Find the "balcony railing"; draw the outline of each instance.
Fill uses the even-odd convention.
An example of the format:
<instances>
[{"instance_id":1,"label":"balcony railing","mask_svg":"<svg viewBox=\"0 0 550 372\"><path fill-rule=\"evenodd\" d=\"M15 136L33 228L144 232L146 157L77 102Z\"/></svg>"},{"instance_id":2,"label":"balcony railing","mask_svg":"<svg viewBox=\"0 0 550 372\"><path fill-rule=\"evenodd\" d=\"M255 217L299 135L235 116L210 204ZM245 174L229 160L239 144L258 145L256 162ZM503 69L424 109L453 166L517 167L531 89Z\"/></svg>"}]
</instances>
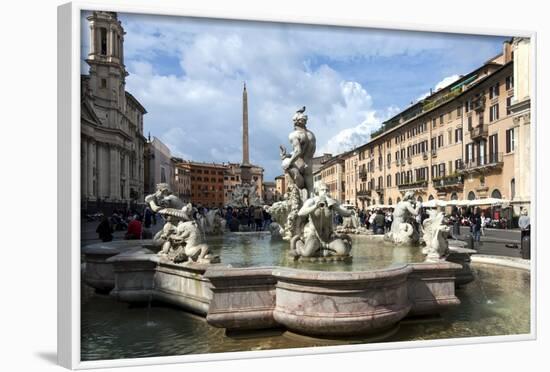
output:
<instances>
[{"instance_id":1,"label":"balcony railing","mask_svg":"<svg viewBox=\"0 0 550 372\"><path fill-rule=\"evenodd\" d=\"M407 159L407 163L410 164L412 164L412 157L408 157Z\"/></svg>"},{"instance_id":2,"label":"balcony railing","mask_svg":"<svg viewBox=\"0 0 550 372\"><path fill-rule=\"evenodd\" d=\"M357 192L357 196L359 197L363 197L370 196L372 192L371 190L358 190Z\"/></svg>"},{"instance_id":3,"label":"balcony railing","mask_svg":"<svg viewBox=\"0 0 550 372\"><path fill-rule=\"evenodd\" d=\"M462 176L458 175L451 175L446 177L434 178L432 182L435 189L442 189L459 188L463 187L463 180Z\"/></svg>"},{"instance_id":4,"label":"balcony railing","mask_svg":"<svg viewBox=\"0 0 550 372\"><path fill-rule=\"evenodd\" d=\"M403 183L399 185L398 186L398 187L400 190L417 189L427 188L428 184L428 181L426 180L418 180L420 181L415 181L407 183Z\"/></svg>"},{"instance_id":5,"label":"balcony railing","mask_svg":"<svg viewBox=\"0 0 550 372\"><path fill-rule=\"evenodd\" d=\"M367 171L365 170L360 170L359 172L359 176L362 180L363 179L367 178Z\"/></svg>"},{"instance_id":6,"label":"balcony railing","mask_svg":"<svg viewBox=\"0 0 550 372\"><path fill-rule=\"evenodd\" d=\"M428 158L428 153L427 152L423 152L422 155L424 160L427 160Z\"/></svg>"},{"instance_id":7,"label":"balcony railing","mask_svg":"<svg viewBox=\"0 0 550 372\"><path fill-rule=\"evenodd\" d=\"M486 125L481 125L474 127L470 130L470 136L472 140L475 140L480 138L484 138L488 136L488 125L484 124Z\"/></svg>"},{"instance_id":8,"label":"balcony railing","mask_svg":"<svg viewBox=\"0 0 550 372\"><path fill-rule=\"evenodd\" d=\"M458 170L463 173L472 172L483 170L497 169L502 167L503 163L503 153L492 153L485 156L472 158L459 164Z\"/></svg>"},{"instance_id":9,"label":"balcony railing","mask_svg":"<svg viewBox=\"0 0 550 372\"><path fill-rule=\"evenodd\" d=\"M400 165L404 166L405 164L405 160L406 159L402 158L400 160Z\"/></svg>"}]
</instances>

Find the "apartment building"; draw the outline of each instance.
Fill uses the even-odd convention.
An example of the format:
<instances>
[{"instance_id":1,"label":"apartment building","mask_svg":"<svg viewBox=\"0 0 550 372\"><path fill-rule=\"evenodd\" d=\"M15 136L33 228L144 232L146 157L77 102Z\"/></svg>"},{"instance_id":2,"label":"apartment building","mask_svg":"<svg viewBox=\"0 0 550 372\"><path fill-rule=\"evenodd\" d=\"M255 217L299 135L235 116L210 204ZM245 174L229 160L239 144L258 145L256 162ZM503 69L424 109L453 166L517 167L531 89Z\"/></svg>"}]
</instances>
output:
<instances>
[{"instance_id":1,"label":"apartment building","mask_svg":"<svg viewBox=\"0 0 550 372\"><path fill-rule=\"evenodd\" d=\"M190 173L191 185L191 201L194 205L212 208L219 207L223 207L224 203L224 173L227 167L225 164L217 163L207 163L188 161L183 162L188 165Z\"/></svg>"},{"instance_id":2,"label":"apartment building","mask_svg":"<svg viewBox=\"0 0 550 372\"><path fill-rule=\"evenodd\" d=\"M522 38L504 42L503 52L449 86L412 105L384 123L368 143L342 155L342 173L347 185L341 200L363 208L373 204L397 204L406 191L413 191L420 202L436 198L444 200L463 199L476 199L490 197L511 200L516 213L529 206L530 114L529 89L522 80L530 80L529 63L529 40ZM516 86L519 79L522 89ZM525 183L518 187L519 182Z\"/></svg>"},{"instance_id":3,"label":"apartment building","mask_svg":"<svg viewBox=\"0 0 550 372\"><path fill-rule=\"evenodd\" d=\"M343 202L346 197L345 166L346 166L345 162L346 156L350 153L345 153L338 156L332 157L321 165L321 167L313 174L314 184L314 188L317 189L320 182L323 182L328 188L330 196L338 201Z\"/></svg>"}]
</instances>

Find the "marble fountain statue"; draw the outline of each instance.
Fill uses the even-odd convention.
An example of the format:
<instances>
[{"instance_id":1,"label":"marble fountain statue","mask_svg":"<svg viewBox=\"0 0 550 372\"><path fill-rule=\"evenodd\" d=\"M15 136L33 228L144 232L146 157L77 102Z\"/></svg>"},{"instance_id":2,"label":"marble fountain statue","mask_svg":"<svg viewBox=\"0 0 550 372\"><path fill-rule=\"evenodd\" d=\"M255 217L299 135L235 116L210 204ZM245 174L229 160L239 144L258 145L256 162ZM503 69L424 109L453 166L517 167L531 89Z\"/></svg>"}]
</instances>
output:
<instances>
[{"instance_id":1,"label":"marble fountain statue","mask_svg":"<svg viewBox=\"0 0 550 372\"><path fill-rule=\"evenodd\" d=\"M192 218L192 205L183 203L163 184L159 185L156 192L145 199L151 209L165 218L166 224L152 240L101 243L83 248L85 259L84 282L120 301L131 303L141 303L153 300L167 302L205 317L208 324L232 332L253 332L264 329L277 328L304 335L323 338L337 338L361 335L389 334L398 327L401 319L421 314L437 314L460 303L455 294L455 286L472 281L468 265L469 252L449 247L442 214L433 212L423 225L425 247L420 259L392 260L392 250L397 248L406 253L417 240L407 219L419 211L409 193L396 208L397 216L385 242L369 240L369 236L349 235L337 232L333 225L334 213L351 218L354 214L329 195L325 184L313 189L312 158L316 149L315 136L308 128L305 107L293 116L293 130L289 136L292 152L281 146L282 167L290 182L285 200L276 203L268 209L276 223L271 228L273 235L283 240L276 242L246 234L246 241L234 240L243 234L229 233L217 237L206 235L197 221ZM382 255L390 260L371 265ZM372 247L377 252L368 255Z\"/></svg>"}]
</instances>

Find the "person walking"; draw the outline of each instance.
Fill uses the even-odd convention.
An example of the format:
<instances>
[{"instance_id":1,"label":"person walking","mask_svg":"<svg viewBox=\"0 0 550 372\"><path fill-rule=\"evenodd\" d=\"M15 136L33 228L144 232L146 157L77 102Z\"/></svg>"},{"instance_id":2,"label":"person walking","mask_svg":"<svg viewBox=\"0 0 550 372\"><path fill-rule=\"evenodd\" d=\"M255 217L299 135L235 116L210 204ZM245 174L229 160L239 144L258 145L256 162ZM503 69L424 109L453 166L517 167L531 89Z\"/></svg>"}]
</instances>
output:
<instances>
[{"instance_id":1,"label":"person walking","mask_svg":"<svg viewBox=\"0 0 550 372\"><path fill-rule=\"evenodd\" d=\"M478 208L478 210L472 215L471 225L474 238L474 241L479 242L480 242L481 226L481 216Z\"/></svg>"},{"instance_id":2,"label":"person walking","mask_svg":"<svg viewBox=\"0 0 550 372\"><path fill-rule=\"evenodd\" d=\"M482 211L481 216L480 232L482 236L485 236L485 232L486 222L485 213L483 212Z\"/></svg>"},{"instance_id":3,"label":"person walking","mask_svg":"<svg viewBox=\"0 0 550 372\"><path fill-rule=\"evenodd\" d=\"M96 232L101 240L104 242L108 242L113 240L113 229L108 219L104 214L101 219L101 221L96 230Z\"/></svg>"},{"instance_id":4,"label":"person walking","mask_svg":"<svg viewBox=\"0 0 550 372\"><path fill-rule=\"evenodd\" d=\"M522 209L520 213L521 215L518 221L518 225L521 231L521 240L519 241L522 241L525 236L529 234L530 228L530 216L529 218L527 209Z\"/></svg>"}]
</instances>

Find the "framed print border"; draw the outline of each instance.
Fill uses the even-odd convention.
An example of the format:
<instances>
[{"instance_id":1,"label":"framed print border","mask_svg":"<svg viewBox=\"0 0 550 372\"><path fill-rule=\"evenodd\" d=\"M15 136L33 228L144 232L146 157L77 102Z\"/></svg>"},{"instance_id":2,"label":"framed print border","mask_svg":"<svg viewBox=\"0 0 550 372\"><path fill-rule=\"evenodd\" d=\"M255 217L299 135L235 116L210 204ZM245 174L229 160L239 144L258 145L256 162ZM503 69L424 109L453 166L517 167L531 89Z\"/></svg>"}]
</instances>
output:
<instances>
[{"instance_id":1,"label":"framed print border","mask_svg":"<svg viewBox=\"0 0 550 372\"><path fill-rule=\"evenodd\" d=\"M536 33L531 31L475 28L459 28L442 26L378 22L361 19L351 21L342 19L319 18L308 16L269 15L243 12L225 13L210 11L206 12L182 8L168 7L162 4L151 6L129 2L105 3L77 1L59 6L58 11L58 218L58 360L63 367L74 369L83 369L222 360L335 353L455 345L531 340L536 338L536 297L537 249L532 250L531 277L531 333L523 335L491 336L420 341L413 341L335 346L326 346L321 349L312 347L293 349L266 350L194 355L187 355L93 361L80 361L80 281L81 277L80 248L80 120L80 11L85 10L100 10L148 14L223 19L294 23L300 24L379 28L383 29L490 35L522 36L531 38L532 48L531 73L531 121L535 124L531 128L531 149L532 173L531 193L533 201L537 201L536 176L536 107ZM537 220L532 221L532 242L537 247ZM537 215L537 203L531 202L532 217Z\"/></svg>"}]
</instances>

